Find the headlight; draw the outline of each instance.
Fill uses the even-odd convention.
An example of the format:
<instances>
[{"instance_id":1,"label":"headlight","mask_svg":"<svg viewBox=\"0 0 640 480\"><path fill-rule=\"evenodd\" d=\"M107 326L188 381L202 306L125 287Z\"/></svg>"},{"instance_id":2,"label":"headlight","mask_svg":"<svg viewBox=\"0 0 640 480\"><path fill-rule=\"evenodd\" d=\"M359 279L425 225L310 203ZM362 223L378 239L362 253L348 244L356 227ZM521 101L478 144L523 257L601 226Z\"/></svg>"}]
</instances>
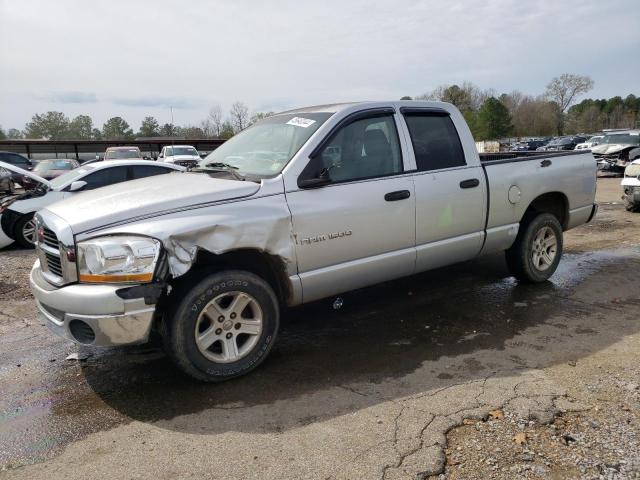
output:
<instances>
[{"instance_id":1,"label":"headlight","mask_svg":"<svg viewBox=\"0 0 640 480\"><path fill-rule=\"evenodd\" d=\"M139 236L108 236L93 239L78 243L77 247L78 253L78 270L80 282L99 283L140 283L152 281L155 268L160 252L160 242L152 238Z\"/></svg>"}]
</instances>

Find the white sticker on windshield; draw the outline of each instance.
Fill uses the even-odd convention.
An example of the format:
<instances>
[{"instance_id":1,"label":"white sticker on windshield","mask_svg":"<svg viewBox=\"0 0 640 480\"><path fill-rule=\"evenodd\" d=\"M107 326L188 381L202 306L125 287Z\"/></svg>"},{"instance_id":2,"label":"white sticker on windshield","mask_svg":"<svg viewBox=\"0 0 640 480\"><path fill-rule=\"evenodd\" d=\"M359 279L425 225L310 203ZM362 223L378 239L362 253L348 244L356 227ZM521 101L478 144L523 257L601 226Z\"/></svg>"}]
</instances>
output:
<instances>
[{"instance_id":1,"label":"white sticker on windshield","mask_svg":"<svg viewBox=\"0 0 640 480\"><path fill-rule=\"evenodd\" d=\"M293 118L287 122L287 124L297 126L304 128L308 127L316 122L315 120L308 119L300 117L295 117Z\"/></svg>"}]
</instances>

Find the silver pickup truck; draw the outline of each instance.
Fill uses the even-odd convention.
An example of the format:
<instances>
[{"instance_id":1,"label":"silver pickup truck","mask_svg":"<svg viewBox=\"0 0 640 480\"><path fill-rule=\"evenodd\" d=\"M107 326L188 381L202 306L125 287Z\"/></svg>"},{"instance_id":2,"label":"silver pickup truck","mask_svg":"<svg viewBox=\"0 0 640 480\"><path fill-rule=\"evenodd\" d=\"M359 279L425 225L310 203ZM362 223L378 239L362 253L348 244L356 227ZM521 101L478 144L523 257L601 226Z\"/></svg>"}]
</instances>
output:
<instances>
[{"instance_id":1,"label":"silver pickup truck","mask_svg":"<svg viewBox=\"0 0 640 480\"><path fill-rule=\"evenodd\" d=\"M264 119L224 143L189 172L176 173L109 186L49 206L36 216L38 260L32 270L30 280L40 313L57 334L84 345L111 346L146 342L153 330L161 334L166 351L181 369L199 380L218 381L247 373L263 361L276 340L281 309L381 282L473 258L486 253L505 251L509 269L520 281L543 282L553 274L562 255L563 232L591 220L595 213L596 163L589 150L520 157L509 153L480 158L465 120L456 108L446 103L401 101L325 105L284 112Z\"/></svg>"}]
</instances>

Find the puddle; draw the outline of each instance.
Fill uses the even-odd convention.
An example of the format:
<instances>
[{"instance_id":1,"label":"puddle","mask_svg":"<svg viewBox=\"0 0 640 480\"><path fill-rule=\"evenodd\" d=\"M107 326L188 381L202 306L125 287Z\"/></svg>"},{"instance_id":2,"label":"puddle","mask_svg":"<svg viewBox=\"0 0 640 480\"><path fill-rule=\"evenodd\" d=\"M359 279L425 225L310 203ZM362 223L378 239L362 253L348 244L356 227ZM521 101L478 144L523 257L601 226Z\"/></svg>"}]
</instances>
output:
<instances>
[{"instance_id":1,"label":"puddle","mask_svg":"<svg viewBox=\"0 0 640 480\"><path fill-rule=\"evenodd\" d=\"M226 413L240 407L267 406L331 389L338 385L379 384L406 377L427 363L481 350L501 350L517 333L543 324L553 315L586 313L591 306L567 305L566 299L576 287L596 273L608 267L637 269L640 249L566 254L551 281L538 285L521 285L506 275L504 263L499 257L486 258L342 295L342 307L334 310L332 299L293 309L286 314L279 339L269 359L252 374L226 383L213 385L193 382L178 372L160 352L149 347L96 350L86 362L63 361L70 348L56 352L59 358L53 365L41 356L29 361L37 363L24 373L17 368L0 370L3 396L0 402L0 465L30 463L54 454L64 445L95 431L104 430L133 419L145 422L162 422L165 427L177 416L217 409ZM429 381L453 381L456 372L435 372ZM480 372L487 367L469 359L463 366L468 373ZM237 428L262 428L261 418L244 420ZM554 341L542 341L543 345L522 344L523 350L554 348ZM583 338L598 338L585 329L575 333ZM327 405L324 414L344 414ZM215 431L216 425L204 425L205 433ZM516 364L522 360L515 354L511 360ZM279 403L279 413L287 405ZM414 389L426 388L424 383Z\"/></svg>"}]
</instances>

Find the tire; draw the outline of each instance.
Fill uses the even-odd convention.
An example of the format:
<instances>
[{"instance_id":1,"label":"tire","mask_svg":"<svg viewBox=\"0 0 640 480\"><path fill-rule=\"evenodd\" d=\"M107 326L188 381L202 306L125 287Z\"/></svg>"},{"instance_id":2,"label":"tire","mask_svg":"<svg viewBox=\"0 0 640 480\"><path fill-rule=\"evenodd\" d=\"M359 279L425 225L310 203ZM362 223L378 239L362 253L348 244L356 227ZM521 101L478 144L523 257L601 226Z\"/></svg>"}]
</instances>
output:
<instances>
[{"instance_id":1,"label":"tire","mask_svg":"<svg viewBox=\"0 0 640 480\"><path fill-rule=\"evenodd\" d=\"M178 367L188 375L198 380L208 382L219 382L246 374L258 366L267 356L275 342L279 326L279 304L273 289L261 278L247 271L229 270L196 279L175 289L173 296L177 302L164 319L162 330L163 343L166 351Z\"/></svg>"},{"instance_id":2,"label":"tire","mask_svg":"<svg viewBox=\"0 0 640 480\"><path fill-rule=\"evenodd\" d=\"M14 233L16 242L23 248L35 248L35 235L36 235L34 219L34 213L30 213L21 217L16 223Z\"/></svg>"},{"instance_id":3,"label":"tire","mask_svg":"<svg viewBox=\"0 0 640 480\"><path fill-rule=\"evenodd\" d=\"M624 201L624 203L626 211L631 212L637 212L640 208L635 202L630 201L625 198Z\"/></svg>"},{"instance_id":4,"label":"tire","mask_svg":"<svg viewBox=\"0 0 640 480\"><path fill-rule=\"evenodd\" d=\"M563 237L561 225L555 216L547 213L543 213L525 220L521 225L515 243L506 252L505 256L510 271L519 281L534 283L545 282L556 270L562 255Z\"/></svg>"}]
</instances>

